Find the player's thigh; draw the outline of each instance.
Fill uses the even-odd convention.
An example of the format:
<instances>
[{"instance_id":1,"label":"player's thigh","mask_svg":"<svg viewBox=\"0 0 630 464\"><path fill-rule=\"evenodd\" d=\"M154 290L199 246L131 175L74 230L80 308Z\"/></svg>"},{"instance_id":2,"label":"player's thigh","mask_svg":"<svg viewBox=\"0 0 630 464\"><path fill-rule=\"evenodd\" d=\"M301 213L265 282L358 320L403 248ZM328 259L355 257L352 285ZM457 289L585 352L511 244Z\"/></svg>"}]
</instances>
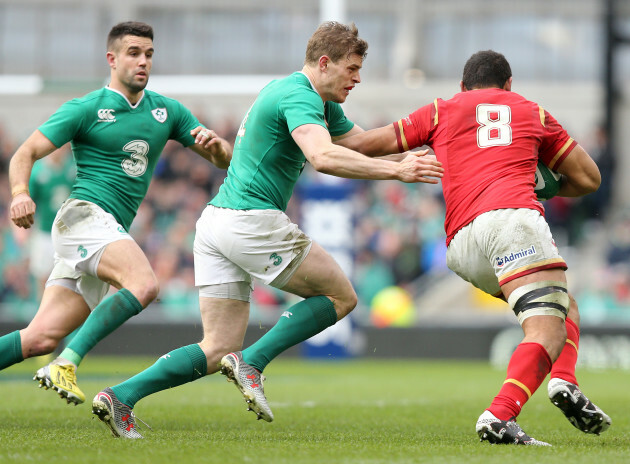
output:
<instances>
[{"instance_id":1,"label":"player's thigh","mask_svg":"<svg viewBox=\"0 0 630 464\"><path fill-rule=\"evenodd\" d=\"M330 254L323 249L318 243L312 241L312 246L307 255L284 286L280 287L281 289L305 298L313 296L323 295L328 296L336 300L345 300L357 298L351 283L339 265Z\"/></svg>"},{"instance_id":2,"label":"player's thigh","mask_svg":"<svg viewBox=\"0 0 630 464\"><path fill-rule=\"evenodd\" d=\"M43 336L55 340L59 341L71 333L81 325L90 314L90 310L87 304L81 295L65 287L58 285L50 285L45 288L40 305L36 314L28 326L23 332L23 336L27 338L38 338Z\"/></svg>"},{"instance_id":3,"label":"player's thigh","mask_svg":"<svg viewBox=\"0 0 630 464\"><path fill-rule=\"evenodd\" d=\"M97 270L97 274L99 278L110 283L118 288L126 288L130 289L134 287L157 285L157 280L148 259L137 243L132 240L118 240L107 245L102 253Z\"/></svg>"}]
</instances>

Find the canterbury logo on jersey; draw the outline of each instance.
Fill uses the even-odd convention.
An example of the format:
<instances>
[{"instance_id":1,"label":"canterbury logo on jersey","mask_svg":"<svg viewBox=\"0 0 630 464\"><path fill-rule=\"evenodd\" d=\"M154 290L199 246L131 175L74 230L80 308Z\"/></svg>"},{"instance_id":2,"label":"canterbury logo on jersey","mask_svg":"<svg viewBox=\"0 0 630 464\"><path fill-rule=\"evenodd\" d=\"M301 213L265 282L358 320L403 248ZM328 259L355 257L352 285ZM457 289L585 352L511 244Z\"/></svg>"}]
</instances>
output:
<instances>
[{"instance_id":1,"label":"canterbury logo on jersey","mask_svg":"<svg viewBox=\"0 0 630 464\"><path fill-rule=\"evenodd\" d=\"M114 113L116 111L112 109L99 109L97 112L98 118L98 122L115 122L116 120Z\"/></svg>"}]
</instances>

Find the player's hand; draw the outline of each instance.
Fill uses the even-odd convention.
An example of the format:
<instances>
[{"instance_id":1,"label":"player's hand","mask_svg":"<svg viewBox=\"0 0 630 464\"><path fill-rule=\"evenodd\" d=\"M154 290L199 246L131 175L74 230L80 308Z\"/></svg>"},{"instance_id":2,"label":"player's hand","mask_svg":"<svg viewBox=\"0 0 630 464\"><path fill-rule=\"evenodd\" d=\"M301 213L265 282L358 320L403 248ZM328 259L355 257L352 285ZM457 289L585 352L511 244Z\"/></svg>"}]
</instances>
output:
<instances>
[{"instance_id":1,"label":"player's hand","mask_svg":"<svg viewBox=\"0 0 630 464\"><path fill-rule=\"evenodd\" d=\"M195 139L195 143L199 144L205 149L213 152L216 150L220 150L221 140L214 131L206 128L202 126L199 126L191 130L191 134Z\"/></svg>"},{"instance_id":2,"label":"player's hand","mask_svg":"<svg viewBox=\"0 0 630 464\"><path fill-rule=\"evenodd\" d=\"M428 149L415 152L410 152L399 164L399 173L398 180L409 183L420 182L434 184L438 184L438 179L443 177L444 170L441 164L434 155L428 155Z\"/></svg>"},{"instance_id":3,"label":"player's hand","mask_svg":"<svg viewBox=\"0 0 630 464\"><path fill-rule=\"evenodd\" d=\"M22 228L27 229L33 225L36 206L34 202L28 194L24 192L17 195L12 200L10 208L10 218L15 225Z\"/></svg>"},{"instance_id":4,"label":"player's hand","mask_svg":"<svg viewBox=\"0 0 630 464\"><path fill-rule=\"evenodd\" d=\"M199 126L191 130L191 135L195 138L196 148L192 147L195 152L222 169L227 169L231 161L232 153L232 148L229 143L220 137L214 131L200 126Z\"/></svg>"}]
</instances>

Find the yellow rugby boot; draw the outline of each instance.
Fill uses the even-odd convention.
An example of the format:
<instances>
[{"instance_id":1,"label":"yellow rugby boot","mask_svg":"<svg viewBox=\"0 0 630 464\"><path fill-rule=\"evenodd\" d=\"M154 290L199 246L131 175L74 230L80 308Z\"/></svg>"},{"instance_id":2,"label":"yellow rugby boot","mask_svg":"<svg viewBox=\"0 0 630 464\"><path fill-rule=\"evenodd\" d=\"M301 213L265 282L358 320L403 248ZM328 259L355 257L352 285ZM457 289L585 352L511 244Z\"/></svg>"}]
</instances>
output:
<instances>
[{"instance_id":1,"label":"yellow rugby boot","mask_svg":"<svg viewBox=\"0 0 630 464\"><path fill-rule=\"evenodd\" d=\"M66 399L68 404L72 403L75 405L85 402L85 395L79 388L76 383L76 367L71 363L63 363L59 361L55 361L37 370L33 379L39 382L39 386L45 389L51 388L57 392L62 399Z\"/></svg>"}]
</instances>

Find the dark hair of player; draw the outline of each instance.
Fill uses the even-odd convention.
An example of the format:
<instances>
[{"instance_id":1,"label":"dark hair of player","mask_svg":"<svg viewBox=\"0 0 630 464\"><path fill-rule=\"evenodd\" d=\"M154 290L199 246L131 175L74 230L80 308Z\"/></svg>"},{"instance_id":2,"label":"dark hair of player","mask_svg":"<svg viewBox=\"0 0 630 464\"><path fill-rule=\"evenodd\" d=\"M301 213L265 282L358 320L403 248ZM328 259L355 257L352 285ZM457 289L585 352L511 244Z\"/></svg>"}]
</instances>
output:
<instances>
[{"instance_id":1,"label":"dark hair of player","mask_svg":"<svg viewBox=\"0 0 630 464\"><path fill-rule=\"evenodd\" d=\"M511 69L509 64L505 57L500 53L490 50L480 51L474 54L469 58L464 67L462 81L464 86L469 90L476 88L489 88L493 87L502 88L512 75Z\"/></svg>"},{"instance_id":2,"label":"dark hair of player","mask_svg":"<svg viewBox=\"0 0 630 464\"><path fill-rule=\"evenodd\" d=\"M125 36L129 35L148 38L153 40L153 28L146 23L133 21L126 22L123 22L116 25L111 29L107 39L107 50L112 52L118 39L120 39Z\"/></svg>"}]
</instances>

